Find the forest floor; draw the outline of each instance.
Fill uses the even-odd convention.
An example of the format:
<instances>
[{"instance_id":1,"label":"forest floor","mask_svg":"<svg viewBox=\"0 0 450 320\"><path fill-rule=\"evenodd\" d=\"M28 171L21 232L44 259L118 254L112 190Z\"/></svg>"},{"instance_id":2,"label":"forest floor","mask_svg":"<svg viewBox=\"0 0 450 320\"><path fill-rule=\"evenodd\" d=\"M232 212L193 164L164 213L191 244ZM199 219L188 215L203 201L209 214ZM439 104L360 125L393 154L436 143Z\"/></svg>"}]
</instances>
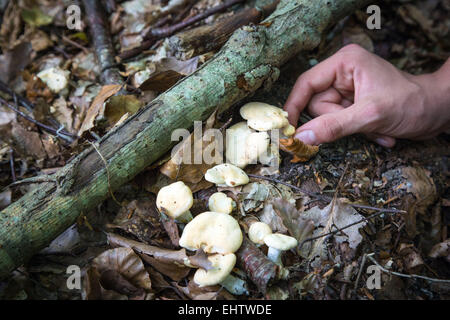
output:
<instances>
[{"instance_id":1,"label":"forest floor","mask_svg":"<svg viewBox=\"0 0 450 320\"><path fill-rule=\"evenodd\" d=\"M266 176L261 166L251 166L245 171L254 174L249 185L223 190L239 204L234 215L244 229L250 216L269 224L274 231L291 234L303 231L302 224L292 225L284 220L285 214L294 221L300 215L312 215L315 210L325 213L334 196L333 204L351 202L368 208L352 208L350 220L336 213L333 223L339 229L358 219L376 215L354 226L314 241L320 252L313 258L305 251L314 249L308 244L300 250L286 252L282 261L290 272L287 279L272 281L266 293L262 294L242 270L234 269L235 274L246 281L249 295L234 296L219 286L199 288L193 281L193 269L176 266L163 254L166 248L181 257L187 253L176 244L182 229L172 221L162 221L155 205L156 192L171 181L159 171L163 161L147 169L90 212L84 212L73 226L0 284L0 299L291 299L450 299L450 245L448 231L450 220L450 140L447 134L422 142L399 140L393 149L385 149L357 135L321 146L317 155L306 163L290 163L291 156L283 151L279 172ZM105 93L85 22L82 31L67 30L63 17L64 5L50 1L46 5L32 6L30 1L19 1L2 9L0 72L0 96L14 106L14 99L4 90L3 85L32 102L35 109L19 108L31 117L56 129L52 133L21 117L0 101L0 210L15 201L33 186L6 187L12 182L56 170L89 145L87 141L102 135L173 84L173 72L178 79L193 72L212 56L210 52L194 56L189 52L175 58L159 41L143 58L119 66L122 77L137 91L122 96ZM450 2L446 0L424 1L387 1L380 5L382 18L381 30L367 30L366 25L367 14L361 10L339 22L329 33L317 50L299 55L282 67L280 78L270 89L262 89L218 117L216 127L240 122L239 109L245 102L260 101L282 107L298 75L347 44L356 43L386 59L404 71L417 74L435 71L450 55ZM149 25L148 13L163 7L159 2L147 8L136 0L120 3L109 9L114 43L123 50L139 41L134 29L139 24ZM192 214L206 211L207 198L218 189L204 181L193 186L195 201ZM184 5L172 13L172 18L182 14L181 21L222 2L200 0L191 6ZM47 82L36 76L40 71L54 67L67 84L60 92L51 91ZM67 268L72 265L79 266L83 272L82 289L69 289ZM380 288L370 287L371 275L366 268L377 264L382 267ZM161 258L142 253L130 239L161 249ZM124 246L135 250L117 251L108 236L121 235ZM209 17L199 24L212 23L234 14L230 10ZM129 267L136 275L130 291L122 272ZM80 138L62 137L57 123ZM112 277L105 280L98 273L105 269L116 271ZM101 94L101 108L94 110L95 100ZM324 230L317 226L308 236L320 234ZM309 119L307 115L301 115L301 123ZM394 209L380 212L372 208ZM287 201L277 202L280 197Z\"/></svg>"}]
</instances>

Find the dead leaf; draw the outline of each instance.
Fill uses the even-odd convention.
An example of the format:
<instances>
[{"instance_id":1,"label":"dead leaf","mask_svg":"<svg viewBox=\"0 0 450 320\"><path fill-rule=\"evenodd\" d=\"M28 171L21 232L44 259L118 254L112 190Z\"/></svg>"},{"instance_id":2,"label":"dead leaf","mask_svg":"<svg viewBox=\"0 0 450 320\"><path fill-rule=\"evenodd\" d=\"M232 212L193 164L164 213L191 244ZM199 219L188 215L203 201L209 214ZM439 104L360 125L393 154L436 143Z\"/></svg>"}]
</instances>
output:
<instances>
[{"instance_id":1,"label":"dead leaf","mask_svg":"<svg viewBox=\"0 0 450 320\"><path fill-rule=\"evenodd\" d=\"M184 265L176 264L172 262L162 261L154 258L145 254L140 254L140 256L146 263L150 264L153 268L177 282L185 278L190 272L191 268L187 267Z\"/></svg>"},{"instance_id":2,"label":"dead leaf","mask_svg":"<svg viewBox=\"0 0 450 320\"><path fill-rule=\"evenodd\" d=\"M281 198L277 198L271 202L274 210L277 215L281 218L282 222L287 229L290 235L296 238L300 244L306 238L310 237L314 228L314 224L313 220L305 218L301 212L297 210L294 204Z\"/></svg>"},{"instance_id":3,"label":"dead leaf","mask_svg":"<svg viewBox=\"0 0 450 320\"><path fill-rule=\"evenodd\" d=\"M87 111L86 115L79 131L78 134L80 136L86 131L91 130L94 126L94 121L98 116L103 114L104 106L104 102L110 97L117 93L120 89L122 85L111 84L113 85L107 85L103 86L99 94L97 95Z\"/></svg>"},{"instance_id":4,"label":"dead leaf","mask_svg":"<svg viewBox=\"0 0 450 320\"><path fill-rule=\"evenodd\" d=\"M172 158L168 161L160 168L160 172L172 179L185 182L191 189L194 192L198 190L198 185L195 189L195 185L201 183L202 188L206 188L212 186L212 184L203 179L207 170L217 164L222 163L222 153L216 154L213 152L210 153L214 160L212 164L207 164L202 157L202 160L200 164L195 164L196 154L204 154L208 151L220 150L221 143L213 138L215 137L207 137L203 135L199 137L193 133L188 137L175 146ZM216 120L217 110L208 118L203 128L203 132L214 127Z\"/></svg>"},{"instance_id":5,"label":"dead leaf","mask_svg":"<svg viewBox=\"0 0 450 320\"><path fill-rule=\"evenodd\" d=\"M450 264L450 239L448 239L443 242L439 243L434 246L433 247L430 252L429 255L431 258L437 258L441 257L445 258Z\"/></svg>"},{"instance_id":6,"label":"dead leaf","mask_svg":"<svg viewBox=\"0 0 450 320\"><path fill-rule=\"evenodd\" d=\"M126 115L128 117L132 115L138 111L141 107L141 102L133 95L119 95L117 96L113 96L109 98L105 105L105 110L104 115L108 122L110 127L114 126L117 122Z\"/></svg>"},{"instance_id":7,"label":"dead leaf","mask_svg":"<svg viewBox=\"0 0 450 320\"><path fill-rule=\"evenodd\" d=\"M291 162L295 163L299 162L303 162L307 161L315 155L316 155L319 150L319 146L312 146L305 144L301 141L293 137L285 139L280 139L280 149L292 154L294 156Z\"/></svg>"},{"instance_id":8,"label":"dead leaf","mask_svg":"<svg viewBox=\"0 0 450 320\"><path fill-rule=\"evenodd\" d=\"M28 65L32 58L32 46L30 42L22 42L14 47L12 50L4 52L0 57L0 80L8 84L10 81L14 80L19 73Z\"/></svg>"},{"instance_id":9,"label":"dead leaf","mask_svg":"<svg viewBox=\"0 0 450 320\"><path fill-rule=\"evenodd\" d=\"M329 205L322 209L317 206L303 213L303 218L310 219L314 222L316 229L312 236L315 237L340 229L365 218L357 212L354 208L350 206L345 198L341 198L331 202ZM307 254L309 261L318 258L314 263L320 263L320 261L328 258L327 249L325 243L325 237L321 237L313 242L312 245L310 243L305 243L301 249L301 255L306 256ZM359 232L360 227L361 228L368 223L364 221L343 230L333 236L337 243L348 242L350 248L355 250L363 238ZM309 254L309 246L311 245L311 251Z\"/></svg>"},{"instance_id":10,"label":"dead leaf","mask_svg":"<svg viewBox=\"0 0 450 320\"><path fill-rule=\"evenodd\" d=\"M119 273L131 283L135 286L147 290L151 290L151 282L148 274L139 256L130 248L121 248L110 249L104 252L92 261L91 267L97 269L100 275L107 270L113 270Z\"/></svg>"},{"instance_id":11,"label":"dead leaf","mask_svg":"<svg viewBox=\"0 0 450 320\"><path fill-rule=\"evenodd\" d=\"M209 270L213 269L213 266L206 253L201 248L196 251L196 252L194 256L190 256L189 259L191 265L205 270Z\"/></svg>"},{"instance_id":12,"label":"dead leaf","mask_svg":"<svg viewBox=\"0 0 450 320\"><path fill-rule=\"evenodd\" d=\"M144 289L135 287L133 284L120 273L114 270L105 270L100 276L99 282L104 289L108 290L112 290L124 295L128 296L134 300L141 300L145 297L145 293Z\"/></svg>"}]
</instances>

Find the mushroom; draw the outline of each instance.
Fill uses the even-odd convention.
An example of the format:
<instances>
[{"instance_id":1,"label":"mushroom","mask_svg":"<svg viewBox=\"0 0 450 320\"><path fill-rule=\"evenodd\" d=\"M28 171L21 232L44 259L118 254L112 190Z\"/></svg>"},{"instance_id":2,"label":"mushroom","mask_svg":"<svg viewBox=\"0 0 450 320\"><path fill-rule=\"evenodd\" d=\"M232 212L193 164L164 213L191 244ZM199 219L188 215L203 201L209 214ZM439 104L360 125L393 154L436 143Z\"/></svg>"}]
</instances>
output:
<instances>
[{"instance_id":1,"label":"mushroom","mask_svg":"<svg viewBox=\"0 0 450 320\"><path fill-rule=\"evenodd\" d=\"M61 68L57 67L53 67L42 70L37 75L38 79L39 78L45 83L52 92L58 93L67 87L69 78L70 72L66 70L62 70Z\"/></svg>"},{"instance_id":2,"label":"mushroom","mask_svg":"<svg viewBox=\"0 0 450 320\"><path fill-rule=\"evenodd\" d=\"M189 187L185 185L182 181L178 181L160 189L157 196L156 203L158 210L179 221L184 223L188 222L192 220L192 216L189 210L193 204L193 196L191 191Z\"/></svg>"},{"instance_id":3,"label":"mushroom","mask_svg":"<svg viewBox=\"0 0 450 320\"><path fill-rule=\"evenodd\" d=\"M241 169L231 164L226 163L217 165L212 168L207 170L205 174L205 179L210 182L222 187L228 186L233 187L246 184L250 181L246 173Z\"/></svg>"},{"instance_id":4,"label":"mushroom","mask_svg":"<svg viewBox=\"0 0 450 320\"><path fill-rule=\"evenodd\" d=\"M197 270L194 276L194 282L201 287L206 286L210 286L220 284L230 292L237 295L248 294L245 281L233 276L230 274L236 262L236 256L232 253L230 253L225 255L217 254L209 256L208 259L211 263L212 269L208 270L200 269Z\"/></svg>"},{"instance_id":5,"label":"mushroom","mask_svg":"<svg viewBox=\"0 0 450 320\"><path fill-rule=\"evenodd\" d=\"M281 255L282 251L289 250L297 246L298 243L296 239L292 237L281 234L270 234L264 237L264 243L269 247L268 254L268 258L272 261L282 267Z\"/></svg>"},{"instance_id":6,"label":"mushroom","mask_svg":"<svg viewBox=\"0 0 450 320\"><path fill-rule=\"evenodd\" d=\"M238 250L242 243L243 239L242 233L238 223L233 217L225 213L213 212L205 212L198 215L186 225L179 241L179 245L189 250L196 250L202 248L205 253L217 253L224 254L233 253Z\"/></svg>"},{"instance_id":7,"label":"mushroom","mask_svg":"<svg viewBox=\"0 0 450 320\"><path fill-rule=\"evenodd\" d=\"M242 118L246 119L249 127L259 131L266 131L274 129L281 129L290 125L287 118L288 113L280 108L265 103L257 102L252 102L244 105L240 110L240 114Z\"/></svg>"},{"instance_id":8,"label":"mushroom","mask_svg":"<svg viewBox=\"0 0 450 320\"><path fill-rule=\"evenodd\" d=\"M260 245L264 244L264 238L268 235L272 234L272 231L269 225L265 223L261 222L255 222L250 225L248 233L249 239L254 243Z\"/></svg>"},{"instance_id":9,"label":"mushroom","mask_svg":"<svg viewBox=\"0 0 450 320\"><path fill-rule=\"evenodd\" d=\"M268 148L270 140L270 138L267 132L257 132L248 127L246 122L239 122L226 130L226 160L236 166L242 168L249 164L254 164L260 155L264 154Z\"/></svg>"},{"instance_id":10,"label":"mushroom","mask_svg":"<svg viewBox=\"0 0 450 320\"><path fill-rule=\"evenodd\" d=\"M208 203L208 207L211 211L223 213L228 214L230 214L236 206L235 202L223 192L217 192L213 194L209 197Z\"/></svg>"}]
</instances>

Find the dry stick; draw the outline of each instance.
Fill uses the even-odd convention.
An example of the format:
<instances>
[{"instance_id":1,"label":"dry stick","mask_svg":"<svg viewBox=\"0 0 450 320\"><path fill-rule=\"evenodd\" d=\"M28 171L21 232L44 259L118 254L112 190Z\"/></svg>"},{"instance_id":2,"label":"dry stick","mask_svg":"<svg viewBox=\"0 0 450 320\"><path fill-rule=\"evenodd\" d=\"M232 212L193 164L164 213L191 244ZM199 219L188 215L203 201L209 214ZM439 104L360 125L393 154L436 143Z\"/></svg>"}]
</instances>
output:
<instances>
[{"instance_id":1,"label":"dry stick","mask_svg":"<svg viewBox=\"0 0 450 320\"><path fill-rule=\"evenodd\" d=\"M6 93L12 97L16 105L19 103L24 107L30 112L34 112L33 111L35 107L34 104L24 97L16 93L11 89L9 88L7 84L6 84L0 80L0 91L1 91ZM59 133L65 136L76 138L79 137L76 135L71 133L66 131L67 130L60 130ZM13 107L13 110L20 114L21 116L25 115L24 117L29 120L29 116L27 116L23 113L16 111ZM55 120L51 118L49 120L53 122L57 125L59 125L56 120ZM1 102L5 103L5 99L2 99ZM39 125L38 123L35 124Z\"/></svg>"},{"instance_id":2,"label":"dry stick","mask_svg":"<svg viewBox=\"0 0 450 320\"><path fill-rule=\"evenodd\" d=\"M14 161L14 157L13 150L12 147L9 151L10 157L10 163L11 175L13 183L16 182L15 168Z\"/></svg>"},{"instance_id":3,"label":"dry stick","mask_svg":"<svg viewBox=\"0 0 450 320\"><path fill-rule=\"evenodd\" d=\"M381 271L382 271L389 274L394 275L401 277L408 278L417 279L421 279L433 282L450 283L450 280L432 278L424 276L413 274L410 275L397 272L386 269L377 262L373 257L374 253L369 253L371 254L367 254L367 258L369 259L379 267Z\"/></svg>"},{"instance_id":4,"label":"dry stick","mask_svg":"<svg viewBox=\"0 0 450 320\"><path fill-rule=\"evenodd\" d=\"M269 177L252 174L246 174L251 178L269 181L277 183L282 184L316 199L321 201L328 202L332 201L332 198L321 194L309 191L286 182L278 179ZM397 209L385 208L379 208L371 206L351 203L348 204L354 208L378 211L382 213L406 213L406 211Z\"/></svg>"},{"instance_id":5,"label":"dry stick","mask_svg":"<svg viewBox=\"0 0 450 320\"><path fill-rule=\"evenodd\" d=\"M132 58L136 56L144 51L148 49L158 40L172 35L177 32L202 20L216 13L223 11L232 6L246 0L231 0L207 10L197 15L187 19L186 20L171 26L162 28L157 28L149 30L147 34L144 35L144 40L140 46L123 52L118 56L121 61Z\"/></svg>"},{"instance_id":6,"label":"dry stick","mask_svg":"<svg viewBox=\"0 0 450 320\"><path fill-rule=\"evenodd\" d=\"M64 131L60 129L55 129L36 120L19 110L11 104L2 98L0 96L0 102L4 104L5 106L14 111L21 116L27 120L33 123L44 130L56 136L69 142L70 144L74 140L70 137L74 137L74 135Z\"/></svg>"},{"instance_id":7,"label":"dry stick","mask_svg":"<svg viewBox=\"0 0 450 320\"><path fill-rule=\"evenodd\" d=\"M114 56L115 56L114 50L108 26L108 21L104 15L104 9L101 1L95 0L83 0L84 7L95 52L101 71L101 82L104 84L120 84L124 82L118 70L115 66Z\"/></svg>"}]
</instances>

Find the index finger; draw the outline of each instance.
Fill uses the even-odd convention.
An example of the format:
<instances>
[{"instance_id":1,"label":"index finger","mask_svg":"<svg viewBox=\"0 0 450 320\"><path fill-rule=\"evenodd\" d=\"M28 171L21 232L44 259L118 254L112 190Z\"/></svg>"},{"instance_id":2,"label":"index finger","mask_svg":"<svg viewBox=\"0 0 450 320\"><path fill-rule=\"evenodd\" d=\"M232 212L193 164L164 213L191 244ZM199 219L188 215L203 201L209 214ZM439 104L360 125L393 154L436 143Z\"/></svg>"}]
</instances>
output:
<instances>
[{"instance_id":1,"label":"index finger","mask_svg":"<svg viewBox=\"0 0 450 320\"><path fill-rule=\"evenodd\" d=\"M332 86L336 79L338 73L343 66L341 55L336 54L321 62L299 76L284 106L284 110L288 112L288 118L291 125L296 126L300 114L308 104L313 95L326 90Z\"/></svg>"}]
</instances>

